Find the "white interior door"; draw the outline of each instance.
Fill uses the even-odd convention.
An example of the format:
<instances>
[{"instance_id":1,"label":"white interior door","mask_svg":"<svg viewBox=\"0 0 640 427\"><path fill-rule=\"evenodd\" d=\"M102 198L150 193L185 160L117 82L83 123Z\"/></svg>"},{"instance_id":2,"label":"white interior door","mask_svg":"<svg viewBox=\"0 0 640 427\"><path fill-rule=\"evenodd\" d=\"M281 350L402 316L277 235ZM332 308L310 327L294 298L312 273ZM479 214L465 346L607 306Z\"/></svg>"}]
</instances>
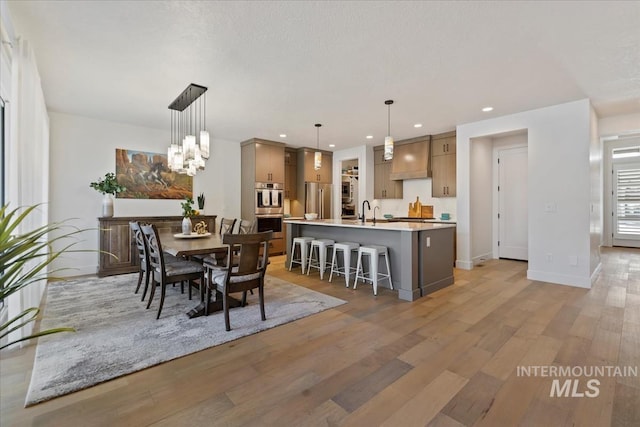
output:
<instances>
[{"instance_id":1,"label":"white interior door","mask_svg":"<svg viewBox=\"0 0 640 427\"><path fill-rule=\"evenodd\" d=\"M527 192L528 163L527 158L527 147L520 147L516 148L506 149L498 151L498 189L498 228L499 232L498 257L522 260L528 260L528 215Z\"/></svg>"},{"instance_id":2,"label":"white interior door","mask_svg":"<svg viewBox=\"0 0 640 427\"><path fill-rule=\"evenodd\" d=\"M635 162L631 163L623 163L615 164L613 168L613 245L617 246L640 247L640 162Z\"/></svg>"}]
</instances>

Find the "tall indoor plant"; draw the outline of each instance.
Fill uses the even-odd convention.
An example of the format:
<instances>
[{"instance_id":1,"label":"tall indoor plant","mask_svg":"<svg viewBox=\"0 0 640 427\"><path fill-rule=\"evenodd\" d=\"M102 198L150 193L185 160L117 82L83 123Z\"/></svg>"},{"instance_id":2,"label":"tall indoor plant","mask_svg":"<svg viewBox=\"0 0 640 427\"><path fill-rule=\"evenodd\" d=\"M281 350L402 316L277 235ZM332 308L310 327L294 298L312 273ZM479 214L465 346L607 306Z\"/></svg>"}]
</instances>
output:
<instances>
[{"instance_id":1,"label":"tall indoor plant","mask_svg":"<svg viewBox=\"0 0 640 427\"><path fill-rule=\"evenodd\" d=\"M118 184L115 173L110 172L105 174L104 178L101 178L97 181L90 183L90 187L95 189L104 195L103 202L103 211L102 213L103 217L112 217L114 213L113 206L113 200L112 196L118 193L125 191L127 187Z\"/></svg>"},{"instance_id":2,"label":"tall indoor plant","mask_svg":"<svg viewBox=\"0 0 640 427\"><path fill-rule=\"evenodd\" d=\"M76 250L72 249L77 242L75 237L84 231L70 225L66 222L60 222L50 223L25 232L20 231L21 226L38 205L25 208L17 208L8 212L8 204L0 209L0 267L0 299L4 299L30 285L45 280L56 280L53 274L60 270L48 271L48 266L57 258L64 253L71 252L82 252L86 250ZM38 307L31 307L0 325L0 340L4 339L12 332L34 321L39 313ZM71 328L61 327L41 331L2 345L0 349L7 347L18 342L50 334L66 331L75 331ZM53 249L53 243L61 244L63 249L57 250Z\"/></svg>"}]
</instances>

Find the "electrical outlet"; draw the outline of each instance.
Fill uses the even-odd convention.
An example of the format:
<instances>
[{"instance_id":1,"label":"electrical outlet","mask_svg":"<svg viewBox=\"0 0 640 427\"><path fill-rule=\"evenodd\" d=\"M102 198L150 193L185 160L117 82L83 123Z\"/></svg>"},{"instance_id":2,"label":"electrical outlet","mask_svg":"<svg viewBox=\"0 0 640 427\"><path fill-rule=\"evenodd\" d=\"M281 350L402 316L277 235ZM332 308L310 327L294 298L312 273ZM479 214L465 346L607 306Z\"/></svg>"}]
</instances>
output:
<instances>
[{"instance_id":1,"label":"electrical outlet","mask_svg":"<svg viewBox=\"0 0 640 427\"><path fill-rule=\"evenodd\" d=\"M553 262L553 257L552 253L547 253L546 255L546 259L549 263Z\"/></svg>"},{"instance_id":2,"label":"electrical outlet","mask_svg":"<svg viewBox=\"0 0 640 427\"><path fill-rule=\"evenodd\" d=\"M431 246L430 243L430 238L431 237L427 236L426 243L426 247L430 247Z\"/></svg>"},{"instance_id":3,"label":"electrical outlet","mask_svg":"<svg viewBox=\"0 0 640 427\"><path fill-rule=\"evenodd\" d=\"M578 265L578 261L577 256L569 256L569 265L572 266L576 266Z\"/></svg>"}]
</instances>

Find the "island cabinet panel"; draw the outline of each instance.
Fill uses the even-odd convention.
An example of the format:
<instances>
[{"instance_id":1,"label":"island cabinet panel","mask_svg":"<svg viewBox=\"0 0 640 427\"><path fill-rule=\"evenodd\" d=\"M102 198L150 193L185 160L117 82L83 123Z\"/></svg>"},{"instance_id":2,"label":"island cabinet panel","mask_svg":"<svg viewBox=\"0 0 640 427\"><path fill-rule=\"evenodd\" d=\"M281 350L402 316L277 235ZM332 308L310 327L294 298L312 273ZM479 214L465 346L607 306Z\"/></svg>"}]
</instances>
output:
<instances>
[{"instance_id":1,"label":"island cabinet panel","mask_svg":"<svg viewBox=\"0 0 640 427\"><path fill-rule=\"evenodd\" d=\"M432 173L433 177L432 184L432 197L456 197L456 139L455 132L433 136L432 144Z\"/></svg>"},{"instance_id":2,"label":"island cabinet panel","mask_svg":"<svg viewBox=\"0 0 640 427\"><path fill-rule=\"evenodd\" d=\"M453 251L455 235L455 224L414 223L404 222L367 224L362 224L358 221L333 219L309 221L305 220L289 219L284 221L287 227L286 242L287 262L289 264L293 239L302 236L311 236L339 241L357 242L363 245L378 245L382 244L388 248L394 292L396 292L399 299L413 301L443 287L453 284L454 280L453 271L454 256ZM389 288L388 280L384 280L378 283L379 288ZM371 285L359 285L358 290L371 291ZM351 260L354 268L358 258L354 256ZM378 265L384 270L384 265Z\"/></svg>"},{"instance_id":3,"label":"island cabinet panel","mask_svg":"<svg viewBox=\"0 0 640 427\"><path fill-rule=\"evenodd\" d=\"M180 233L183 218L179 216L169 217L105 217L99 218L99 246L100 254L97 275L100 277L135 272L139 270L139 259L134 239L128 222L137 221L143 224L155 224L160 232ZM216 215L202 215L191 218L194 225L203 220L211 232L215 232Z\"/></svg>"},{"instance_id":4,"label":"island cabinet panel","mask_svg":"<svg viewBox=\"0 0 640 427\"><path fill-rule=\"evenodd\" d=\"M399 199L403 198L403 181L390 179L392 165L392 161L384 161L384 146L374 147L374 198L379 199Z\"/></svg>"}]
</instances>

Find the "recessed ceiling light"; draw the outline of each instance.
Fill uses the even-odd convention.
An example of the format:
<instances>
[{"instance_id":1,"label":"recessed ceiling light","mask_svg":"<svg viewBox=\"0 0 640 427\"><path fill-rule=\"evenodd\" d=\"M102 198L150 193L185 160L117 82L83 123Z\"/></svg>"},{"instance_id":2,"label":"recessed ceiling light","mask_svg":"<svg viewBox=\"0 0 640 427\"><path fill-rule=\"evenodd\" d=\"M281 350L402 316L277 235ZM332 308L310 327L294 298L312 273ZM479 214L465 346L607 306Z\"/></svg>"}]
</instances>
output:
<instances>
[{"instance_id":1,"label":"recessed ceiling light","mask_svg":"<svg viewBox=\"0 0 640 427\"><path fill-rule=\"evenodd\" d=\"M334 148L335 146L335 144L329 144L330 149L331 148Z\"/></svg>"},{"instance_id":2,"label":"recessed ceiling light","mask_svg":"<svg viewBox=\"0 0 640 427\"><path fill-rule=\"evenodd\" d=\"M280 134L279 136L282 138L286 138L288 136L285 134Z\"/></svg>"},{"instance_id":3,"label":"recessed ceiling light","mask_svg":"<svg viewBox=\"0 0 640 427\"><path fill-rule=\"evenodd\" d=\"M373 136L372 135L368 135L367 134L366 139L373 139Z\"/></svg>"},{"instance_id":4,"label":"recessed ceiling light","mask_svg":"<svg viewBox=\"0 0 640 427\"><path fill-rule=\"evenodd\" d=\"M482 108L482 111L485 112L489 112L493 110L493 107L487 106L489 107L486 107Z\"/></svg>"},{"instance_id":5,"label":"recessed ceiling light","mask_svg":"<svg viewBox=\"0 0 640 427\"><path fill-rule=\"evenodd\" d=\"M416 123L415 125L414 123L414 128L421 128L422 126L422 124L420 123Z\"/></svg>"}]
</instances>

